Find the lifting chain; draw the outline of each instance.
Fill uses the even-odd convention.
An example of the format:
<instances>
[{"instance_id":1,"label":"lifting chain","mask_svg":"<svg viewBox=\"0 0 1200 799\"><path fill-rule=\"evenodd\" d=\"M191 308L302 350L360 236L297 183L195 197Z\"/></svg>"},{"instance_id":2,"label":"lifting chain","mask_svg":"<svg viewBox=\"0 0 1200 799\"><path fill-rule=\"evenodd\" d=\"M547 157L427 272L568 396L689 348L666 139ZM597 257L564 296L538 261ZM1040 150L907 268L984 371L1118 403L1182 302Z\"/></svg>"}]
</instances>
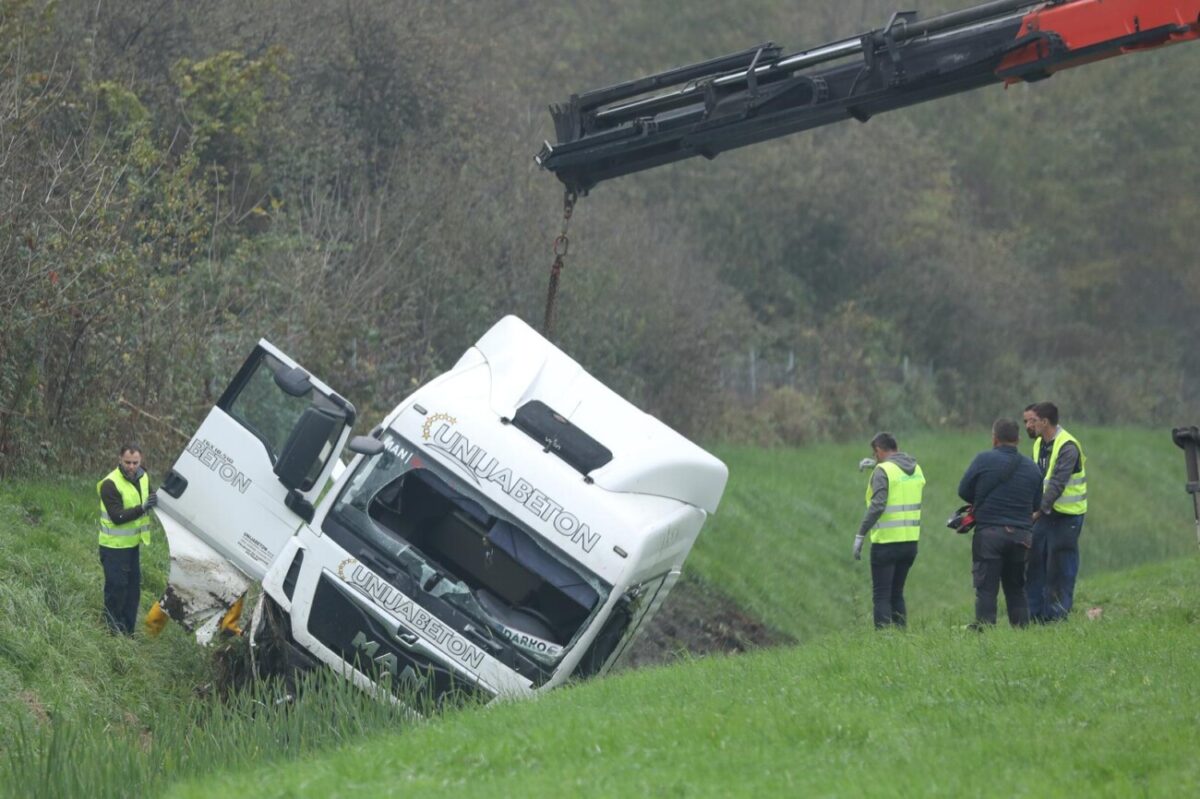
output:
<instances>
[{"instance_id":1,"label":"lifting chain","mask_svg":"<svg viewBox=\"0 0 1200 799\"><path fill-rule=\"evenodd\" d=\"M563 219L560 234L554 239L553 246L554 260L551 267L543 327L543 335L549 340L552 336L554 327L556 299L560 276L569 247L568 229L578 195L575 191L568 189L564 192L563 209Z\"/></svg>"}]
</instances>

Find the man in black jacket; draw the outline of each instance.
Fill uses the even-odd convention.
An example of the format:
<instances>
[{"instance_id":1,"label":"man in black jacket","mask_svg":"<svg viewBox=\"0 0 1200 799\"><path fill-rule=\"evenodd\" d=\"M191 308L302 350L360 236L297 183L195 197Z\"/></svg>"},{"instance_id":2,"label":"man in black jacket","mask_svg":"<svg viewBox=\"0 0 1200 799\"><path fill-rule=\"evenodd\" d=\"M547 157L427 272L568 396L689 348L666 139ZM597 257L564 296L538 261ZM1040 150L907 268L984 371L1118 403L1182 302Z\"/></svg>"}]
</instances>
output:
<instances>
[{"instance_id":1,"label":"man in black jacket","mask_svg":"<svg viewBox=\"0 0 1200 799\"><path fill-rule=\"evenodd\" d=\"M958 491L963 500L973 505L977 522L972 544L974 586L976 591L976 627L996 624L998 588L1003 585L1009 621L1016 628L1029 623L1029 608L1025 592L1025 568L1032 540L1032 513L1038 509L1042 496L1042 476L1034 461L1018 452L1019 427L1016 422L1000 418L992 426L992 449L978 454L967 469L960 482Z\"/></svg>"}]
</instances>

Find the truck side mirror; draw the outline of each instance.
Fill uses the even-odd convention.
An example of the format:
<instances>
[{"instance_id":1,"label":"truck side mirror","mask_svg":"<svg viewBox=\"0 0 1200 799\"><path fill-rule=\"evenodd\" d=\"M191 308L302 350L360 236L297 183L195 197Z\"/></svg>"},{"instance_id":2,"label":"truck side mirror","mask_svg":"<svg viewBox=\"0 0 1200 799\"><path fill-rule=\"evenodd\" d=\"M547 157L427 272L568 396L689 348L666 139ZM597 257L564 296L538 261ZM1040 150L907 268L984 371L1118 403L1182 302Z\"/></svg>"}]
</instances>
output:
<instances>
[{"instance_id":1,"label":"truck side mirror","mask_svg":"<svg viewBox=\"0 0 1200 799\"><path fill-rule=\"evenodd\" d=\"M350 440L346 447L353 453L371 457L380 454L384 449L384 443L378 439L368 436L356 436Z\"/></svg>"},{"instance_id":2,"label":"truck side mirror","mask_svg":"<svg viewBox=\"0 0 1200 799\"><path fill-rule=\"evenodd\" d=\"M309 375L297 366L289 369L281 369L273 374L275 383L284 393L294 397L305 397L313 388Z\"/></svg>"},{"instance_id":3,"label":"truck side mirror","mask_svg":"<svg viewBox=\"0 0 1200 799\"><path fill-rule=\"evenodd\" d=\"M289 489L308 490L304 484L312 467L320 458L323 450L334 432L344 424L345 419L339 412L310 406L303 413L285 443L274 468L274 472L282 484Z\"/></svg>"},{"instance_id":4,"label":"truck side mirror","mask_svg":"<svg viewBox=\"0 0 1200 799\"><path fill-rule=\"evenodd\" d=\"M1192 495L1196 520L1197 536L1197 542L1200 546L1200 428L1193 426L1172 429L1172 437L1175 444L1184 450L1187 473L1186 491Z\"/></svg>"}]
</instances>

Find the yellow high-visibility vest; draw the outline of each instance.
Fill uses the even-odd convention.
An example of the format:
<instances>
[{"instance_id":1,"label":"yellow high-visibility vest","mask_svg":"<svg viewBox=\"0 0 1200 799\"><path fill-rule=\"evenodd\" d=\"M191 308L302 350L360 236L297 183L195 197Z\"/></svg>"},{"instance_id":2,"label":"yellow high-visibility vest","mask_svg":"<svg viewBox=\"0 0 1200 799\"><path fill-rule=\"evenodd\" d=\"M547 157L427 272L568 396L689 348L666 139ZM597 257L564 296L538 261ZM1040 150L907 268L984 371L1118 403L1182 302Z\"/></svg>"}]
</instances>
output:
<instances>
[{"instance_id":1,"label":"yellow high-visibility vest","mask_svg":"<svg viewBox=\"0 0 1200 799\"><path fill-rule=\"evenodd\" d=\"M123 524L117 524L110 517L101 498L100 505L99 536L99 545L110 548L131 548L142 543L149 544L150 540L151 521L148 514ZM96 484L97 495L100 496L102 483L111 479L121 495L124 508L129 509L141 506L148 493L149 479L147 474L143 473L136 487L128 481L118 467Z\"/></svg>"},{"instance_id":2,"label":"yellow high-visibility vest","mask_svg":"<svg viewBox=\"0 0 1200 799\"><path fill-rule=\"evenodd\" d=\"M912 475L906 474L902 468L889 460L879 464L888 478L888 499L883 513L870 532L871 544L915 541L919 539L920 529L921 505L925 480L920 465L916 466ZM870 505L872 494L871 483L869 479L866 492L866 503Z\"/></svg>"},{"instance_id":3,"label":"yellow high-visibility vest","mask_svg":"<svg viewBox=\"0 0 1200 799\"><path fill-rule=\"evenodd\" d=\"M1062 446L1067 442L1072 442L1076 445L1079 455L1077 471L1072 474L1060 496L1053 506L1055 512L1070 515L1081 515L1087 512L1087 485L1084 452L1079 441L1060 426L1052 444L1050 459L1044 476L1043 489L1045 490L1054 471ZM1034 442L1034 460L1038 462L1044 441L1039 436Z\"/></svg>"}]
</instances>

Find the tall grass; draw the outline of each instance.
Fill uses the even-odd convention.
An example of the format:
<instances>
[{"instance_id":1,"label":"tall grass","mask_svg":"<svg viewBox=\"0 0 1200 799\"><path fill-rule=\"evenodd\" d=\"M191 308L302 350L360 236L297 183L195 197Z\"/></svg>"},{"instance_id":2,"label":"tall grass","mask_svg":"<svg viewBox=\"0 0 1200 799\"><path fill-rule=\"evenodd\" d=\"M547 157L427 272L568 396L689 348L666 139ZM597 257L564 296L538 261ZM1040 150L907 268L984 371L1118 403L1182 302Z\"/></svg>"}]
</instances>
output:
<instances>
[{"instance_id":1,"label":"tall grass","mask_svg":"<svg viewBox=\"0 0 1200 799\"><path fill-rule=\"evenodd\" d=\"M224 700L195 698L181 705L173 714L155 719L151 726L121 727L77 721L32 726L22 721L0 758L0 794L16 797L127 797L159 794L172 781L199 777L221 770L263 766L283 761L295 761L309 754L378 733L411 727L421 716L356 688L329 670L320 670L304 677L296 690L282 681L270 680L227 695Z\"/></svg>"},{"instance_id":2,"label":"tall grass","mask_svg":"<svg viewBox=\"0 0 1200 799\"><path fill-rule=\"evenodd\" d=\"M96 528L98 505L93 481L68 480L57 484L0 483L0 560L5 578L0 579L0 730L9 731L18 719L50 721L78 720L115 728L139 726L172 713L174 707L189 697L193 689L214 679L208 656L177 628L171 628L157 641L110 636L102 620L102 572L97 555ZM167 550L159 533L151 547L143 552L143 611L165 586Z\"/></svg>"}]
</instances>

